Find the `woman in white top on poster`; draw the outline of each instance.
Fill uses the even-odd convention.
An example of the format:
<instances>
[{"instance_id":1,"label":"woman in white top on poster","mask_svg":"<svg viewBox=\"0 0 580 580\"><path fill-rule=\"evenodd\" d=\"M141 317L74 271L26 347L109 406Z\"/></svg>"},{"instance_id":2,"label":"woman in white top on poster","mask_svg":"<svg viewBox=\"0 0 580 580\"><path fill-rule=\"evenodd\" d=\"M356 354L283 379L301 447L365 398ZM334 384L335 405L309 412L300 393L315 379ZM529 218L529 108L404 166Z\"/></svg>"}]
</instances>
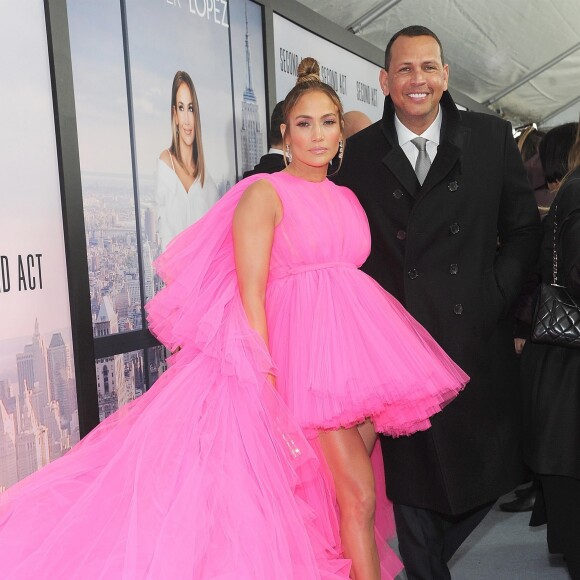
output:
<instances>
[{"instance_id":1,"label":"woman in white top on poster","mask_svg":"<svg viewBox=\"0 0 580 580\"><path fill-rule=\"evenodd\" d=\"M174 77L171 96L171 111L172 139L171 146L160 154L157 166L157 181L155 201L161 252L166 248L171 239L205 214L219 197L216 185L205 167L199 106L196 92L191 77L185 71L178 71Z\"/></svg>"}]
</instances>

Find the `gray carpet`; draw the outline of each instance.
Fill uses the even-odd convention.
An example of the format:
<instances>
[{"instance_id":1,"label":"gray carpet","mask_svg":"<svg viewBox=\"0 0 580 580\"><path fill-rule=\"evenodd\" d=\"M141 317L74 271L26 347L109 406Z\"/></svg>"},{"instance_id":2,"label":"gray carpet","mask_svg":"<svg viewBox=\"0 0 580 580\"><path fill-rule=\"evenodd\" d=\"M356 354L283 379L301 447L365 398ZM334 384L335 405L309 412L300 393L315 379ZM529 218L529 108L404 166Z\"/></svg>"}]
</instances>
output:
<instances>
[{"instance_id":1,"label":"gray carpet","mask_svg":"<svg viewBox=\"0 0 580 580\"><path fill-rule=\"evenodd\" d=\"M450 563L452 580L570 580L563 558L549 554L546 542L546 526L531 528L528 525L530 513L509 514L502 512L495 506L453 557ZM405 580L407 575L403 572L397 580ZM499 501L514 499L511 495Z\"/></svg>"}]
</instances>

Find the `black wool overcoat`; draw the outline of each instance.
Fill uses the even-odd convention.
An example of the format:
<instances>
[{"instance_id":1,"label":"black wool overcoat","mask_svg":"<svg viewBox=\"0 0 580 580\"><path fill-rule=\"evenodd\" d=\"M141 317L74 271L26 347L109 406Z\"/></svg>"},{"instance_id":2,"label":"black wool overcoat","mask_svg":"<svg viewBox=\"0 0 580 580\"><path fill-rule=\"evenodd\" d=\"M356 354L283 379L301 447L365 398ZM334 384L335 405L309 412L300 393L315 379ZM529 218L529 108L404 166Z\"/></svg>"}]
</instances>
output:
<instances>
[{"instance_id":1,"label":"black wool overcoat","mask_svg":"<svg viewBox=\"0 0 580 580\"><path fill-rule=\"evenodd\" d=\"M286 166L284 162L284 156L277 153L268 153L263 155L257 165L251 170L244 172L243 177L244 178L260 173L274 173L283 170Z\"/></svg>"},{"instance_id":2,"label":"black wool overcoat","mask_svg":"<svg viewBox=\"0 0 580 580\"><path fill-rule=\"evenodd\" d=\"M443 114L440 142L435 159L422 187L397 140L392 100L386 96L383 119L347 140L342 167L335 181L354 190L368 216L373 248L362 269L393 294L472 378L465 390L440 413L432 417L432 428L405 438L382 438L388 495L394 502L433 510L448 514L459 514L494 499L520 483L523 469L519 444L518 371L509 312L526 275L536 261L542 234L537 208L509 123L490 115L459 111L447 91L440 100Z\"/></svg>"}]
</instances>

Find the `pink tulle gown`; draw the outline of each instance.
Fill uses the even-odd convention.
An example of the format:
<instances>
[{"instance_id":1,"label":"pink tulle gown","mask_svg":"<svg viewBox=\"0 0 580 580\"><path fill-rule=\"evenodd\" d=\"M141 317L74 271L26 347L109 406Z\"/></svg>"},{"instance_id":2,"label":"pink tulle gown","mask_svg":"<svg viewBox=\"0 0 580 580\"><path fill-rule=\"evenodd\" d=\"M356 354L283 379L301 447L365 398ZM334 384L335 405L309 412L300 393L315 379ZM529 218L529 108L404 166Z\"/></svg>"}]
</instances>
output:
<instances>
[{"instance_id":1,"label":"pink tulle gown","mask_svg":"<svg viewBox=\"0 0 580 580\"><path fill-rule=\"evenodd\" d=\"M378 430L398 436L429 428L429 417L455 396L468 379L402 306L359 269L371 249L367 218L351 191L327 181L312 183L281 173L249 177L230 190L205 217L177 237L155 264L167 285L148 305L150 328L169 349L180 347L169 369L148 392L107 419L65 456L0 495L0 577L4 579L111 579L330 580L349 577L350 562L342 557L333 484L316 441L317 430L351 426L371 416ZM231 224L237 202L247 185L261 178L270 180L281 198L284 214L275 232L267 294L270 351L249 326L240 300L234 263ZM384 579L394 578L402 566L384 539L393 532L378 445L373 455L378 493L377 532ZM268 371L277 373L276 391L265 379Z\"/></svg>"}]
</instances>

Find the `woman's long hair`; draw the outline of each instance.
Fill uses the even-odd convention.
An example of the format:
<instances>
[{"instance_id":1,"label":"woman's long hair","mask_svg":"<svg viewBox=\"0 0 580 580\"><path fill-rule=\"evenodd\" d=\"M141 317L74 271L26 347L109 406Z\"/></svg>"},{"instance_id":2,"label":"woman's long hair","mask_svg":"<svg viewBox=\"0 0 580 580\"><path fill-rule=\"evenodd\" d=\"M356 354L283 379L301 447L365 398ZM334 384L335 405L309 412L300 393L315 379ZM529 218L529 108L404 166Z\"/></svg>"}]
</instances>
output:
<instances>
[{"instance_id":1,"label":"woman's long hair","mask_svg":"<svg viewBox=\"0 0 580 580\"><path fill-rule=\"evenodd\" d=\"M518 148L521 154L522 160L524 163L537 153L539 148L540 143L546 134L536 129L535 125L531 125L525 129L519 137L517 142Z\"/></svg>"},{"instance_id":2,"label":"woman's long hair","mask_svg":"<svg viewBox=\"0 0 580 580\"><path fill-rule=\"evenodd\" d=\"M192 96L194 123L194 137L192 149L193 173L194 181L199 178L202 188L205 180L205 167L202 140L202 133L198 99L193 82L189 74L183 71L177 71L173 80L171 96L171 112L172 142L169 151L177 160L180 165L185 169L187 161L183 159L180 149L180 141L175 121L176 107L176 97L179 87L184 83L189 89Z\"/></svg>"}]
</instances>

